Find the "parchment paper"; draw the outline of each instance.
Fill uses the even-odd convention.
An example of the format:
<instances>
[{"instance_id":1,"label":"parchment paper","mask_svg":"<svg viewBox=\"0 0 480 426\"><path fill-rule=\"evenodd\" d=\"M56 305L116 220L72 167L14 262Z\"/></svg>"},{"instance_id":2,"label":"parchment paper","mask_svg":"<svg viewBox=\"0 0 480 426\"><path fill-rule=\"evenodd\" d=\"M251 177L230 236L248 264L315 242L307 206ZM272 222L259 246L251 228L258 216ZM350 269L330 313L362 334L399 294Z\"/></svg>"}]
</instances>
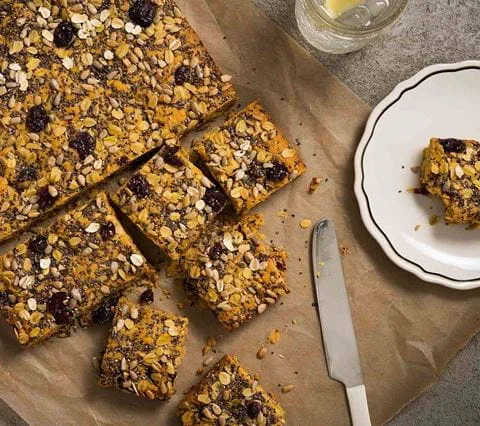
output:
<instances>
[{"instance_id":1,"label":"parchment paper","mask_svg":"<svg viewBox=\"0 0 480 426\"><path fill-rule=\"evenodd\" d=\"M203 360L201 349L207 336L218 336L216 360L226 352L237 355L250 370L259 372L264 386L276 395L287 411L288 425L347 425L349 420L343 387L328 378L311 283L308 248L311 229L301 229L298 224L304 218L315 220L328 215L336 221L340 244L347 246L351 252L343 258L345 273L365 376L372 419L376 425L384 422L435 380L450 359L480 327L480 291L460 292L421 282L391 263L363 227L353 192L352 157L370 108L357 98L283 32L245 0L181 0L180 4L217 61L233 75L243 102L258 97L289 138L301 142L298 147L309 169L308 173L269 199L259 210L267 215L265 234L290 252L289 281L292 291L283 301L243 328L230 334L224 332L210 313L195 306L179 310L175 304L186 299L181 286L165 280L162 285L171 290L171 298L156 302L158 306L188 316L191 321L187 355L177 380L177 395L168 403L144 401L131 395L97 387L91 358L103 349L107 328L98 327L80 331L69 339L56 339L30 350L21 350L5 325L0 327L0 396L29 423L37 425L141 424L178 425L174 412L184 390L198 380L194 373ZM268 354L264 360L257 360L255 354L272 328L280 329L281 339L277 345L268 345ZM326 178L314 195L306 193L312 176ZM281 394L279 385L294 384L297 388L289 394ZM275 214L284 207L288 210L288 219L282 219ZM157 297L164 293L158 289Z\"/></svg>"}]
</instances>

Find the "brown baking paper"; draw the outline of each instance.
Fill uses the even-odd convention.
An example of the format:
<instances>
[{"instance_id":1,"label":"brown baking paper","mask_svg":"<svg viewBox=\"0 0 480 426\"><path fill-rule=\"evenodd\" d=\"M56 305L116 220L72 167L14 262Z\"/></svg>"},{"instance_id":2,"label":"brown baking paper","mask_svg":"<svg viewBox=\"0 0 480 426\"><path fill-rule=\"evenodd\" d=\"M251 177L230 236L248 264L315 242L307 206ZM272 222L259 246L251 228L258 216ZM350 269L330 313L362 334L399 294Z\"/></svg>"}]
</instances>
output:
<instances>
[{"instance_id":1,"label":"brown baking paper","mask_svg":"<svg viewBox=\"0 0 480 426\"><path fill-rule=\"evenodd\" d=\"M176 425L175 410L184 390L198 380L194 373L204 360L201 349L207 336L217 336L216 361L224 353L236 354L251 371L259 371L264 387L275 394L286 410L288 425L347 425L349 420L343 387L328 378L312 288L308 251L311 229L300 229L299 222L305 218L315 220L327 216L335 219L340 244L346 247L343 261L373 422L380 425L436 380L446 364L480 327L480 291L460 292L422 282L392 264L363 227L353 192L353 154L370 109L260 12L244 0L181 0L181 6L218 62L233 75L243 103L258 97L289 139L299 143L298 148L308 167L307 174L274 195L258 209L266 215L265 235L279 244L285 246L290 254L288 276L292 293L264 314L233 333L223 332L211 313L196 306L178 309L175 303L186 300L181 285L165 280L162 287L171 289L171 298L160 301L161 289L156 291L158 306L189 317L190 323L186 357L178 375L176 396L168 403L140 400L133 395L97 387L91 358L103 349L108 328L96 327L78 332L68 339L56 339L31 349L20 349L7 325L0 326L0 395L25 421L35 425L70 424L124 425L137 424ZM256 353L273 327L280 329L281 339L277 345L268 345L268 355L262 360L256 359ZM309 182L314 175L325 179L314 194L307 194ZM280 385L295 384L295 390L287 394L280 393ZM289 211L285 220L275 214L283 208Z\"/></svg>"}]
</instances>

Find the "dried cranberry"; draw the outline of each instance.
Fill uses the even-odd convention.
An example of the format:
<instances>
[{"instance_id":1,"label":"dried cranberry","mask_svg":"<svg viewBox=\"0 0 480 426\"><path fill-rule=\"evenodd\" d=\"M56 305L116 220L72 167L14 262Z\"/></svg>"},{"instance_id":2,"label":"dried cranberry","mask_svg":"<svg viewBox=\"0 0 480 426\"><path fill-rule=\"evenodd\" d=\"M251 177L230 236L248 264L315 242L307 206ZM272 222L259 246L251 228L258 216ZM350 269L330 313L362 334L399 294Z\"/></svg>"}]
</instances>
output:
<instances>
[{"instance_id":1,"label":"dried cranberry","mask_svg":"<svg viewBox=\"0 0 480 426\"><path fill-rule=\"evenodd\" d=\"M54 42L56 46L60 48L64 48L68 47L71 43L76 32L76 31L72 23L68 21L62 21L56 28L54 32Z\"/></svg>"},{"instance_id":2,"label":"dried cranberry","mask_svg":"<svg viewBox=\"0 0 480 426\"><path fill-rule=\"evenodd\" d=\"M185 82L194 83L196 75L193 69L188 66L182 65L181 66L177 68L174 74L175 82L176 85L183 85Z\"/></svg>"},{"instance_id":3,"label":"dried cranberry","mask_svg":"<svg viewBox=\"0 0 480 426\"><path fill-rule=\"evenodd\" d=\"M205 203L210 206L213 212L217 213L221 211L225 205L227 200L226 197L222 191L215 187L207 188L204 198Z\"/></svg>"},{"instance_id":4,"label":"dried cranberry","mask_svg":"<svg viewBox=\"0 0 480 426\"><path fill-rule=\"evenodd\" d=\"M149 185L146 179L141 175L134 175L130 180L128 184L128 188L139 198L144 198L150 194L150 190Z\"/></svg>"},{"instance_id":5,"label":"dried cranberry","mask_svg":"<svg viewBox=\"0 0 480 426\"><path fill-rule=\"evenodd\" d=\"M8 306L9 305L9 301L8 294L6 291L1 291L0 294L0 307L4 306Z\"/></svg>"},{"instance_id":6,"label":"dried cranberry","mask_svg":"<svg viewBox=\"0 0 480 426\"><path fill-rule=\"evenodd\" d=\"M246 409L247 413L250 418L255 419L261 411L263 406L261 402L257 400L252 400L252 401L248 403Z\"/></svg>"},{"instance_id":7,"label":"dried cranberry","mask_svg":"<svg viewBox=\"0 0 480 426\"><path fill-rule=\"evenodd\" d=\"M104 324L113 320L115 307L118 301L118 298L114 298L107 301L101 306L94 311L92 315L92 319L94 323L99 325Z\"/></svg>"},{"instance_id":8,"label":"dried cranberry","mask_svg":"<svg viewBox=\"0 0 480 426\"><path fill-rule=\"evenodd\" d=\"M223 251L223 248L221 244L220 243L216 243L212 246L211 246L208 252L209 257L213 260L215 260L219 259Z\"/></svg>"},{"instance_id":9,"label":"dried cranberry","mask_svg":"<svg viewBox=\"0 0 480 426\"><path fill-rule=\"evenodd\" d=\"M154 294L152 289L146 289L140 296L140 303L144 304L148 304L153 302L154 300Z\"/></svg>"},{"instance_id":10,"label":"dried cranberry","mask_svg":"<svg viewBox=\"0 0 480 426\"><path fill-rule=\"evenodd\" d=\"M150 26L153 22L157 6L153 4L150 0L136 0L134 4L130 7L129 12L129 16L132 22L144 28Z\"/></svg>"},{"instance_id":11,"label":"dried cranberry","mask_svg":"<svg viewBox=\"0 0 480 426\"><path fill-rule=\"evenodd\" d=\"M111 238L115 235L116 231L115 225L111 222L109 221L107 222L101 226L100 230L100 234L104 240L107 240Z\"/></svg>"},{"instance_id":12,"label":"dried cranberry","mask_svg":"<svg viewBox=\"0 0 480 426\"><path fill-rule=\"evenodd\" d=\"M68 302L68 297L67 293L63 292L58 292L53 294L48 300L46 304L47 310L49 312L54 316L55 320L58 324L67 324L71 322L73 318L73 313L71 309L67 306L66 302Z\"/></svg>"},{"instance_id":13,"label":"dried cranberry","mask_svg":"<svg viewBox=\"0 0 480 426\"><path fill-rule=\"evenodd\" d=\"M175 146L165 146L160 154L163 156L165 162L171 165L179 167L183 165L183 160L176 155L180 147Z\"/></svg>"},{"instance_id":14,"label":"dried cranberry","mask_svg":"<svg viewBox=\"0 0 480 426\"><path fill-rule=\"evenodd\" d=\"M446 152L460 153L465 152L466 148L466 143L461 140L450 138L448 139L444 139L440 140L440 143L443 147Z\"/></svg>"},{"instance_id":15,"label":"dried cranberry","mask_svg":"<svg viewBox=\"0 0 480 426\"><path fill-rule=\"evenodd\" d=\"M278 260L276 263L277 268L282 271L286 271L287 268L285 262L282 260Z\"/></svg>"},{"instance_id":16,"label":"dried cranberry","mask_svg":"<svg viewBox=\"0 0 480 426\"><path fill-rule=\"evenodd\" d=\"M48 123L49 119L48 115L45 109L42 105L35 105L28 110L26 121L26 125L28 129L32 132L37 133L45 129Z\"/></svg>"},{"instance_id":17,"label":"dried cranberry","mask_svg":"<svg viewBox=\"0 0 480 426\"><path fill-rule=\"evenodd\" d=\"M44 253L46 248L48 244L46 237L42 236L36 236L29 241L28 245L28 249L32 252L40 255Z\"/></svg>"},{"instance_id":18,"label":"dried cranberry","mask_svg":"<svg viewBox=\"0 0 480 426\"><path fill-rule=\"evenodd\" d=\"M37 195L39 198L38 203L40 210L44 210L50 207L54 204L56 198L51 195L47 187L43 187L37 190Z\"/></svg>"},{"instance_id":19,"label":"dried cranberry","mask_svg":"<svg viewBox=\"0 0 480 426\"><path fill-rule=\"evenodd\" d=\"M30 166L22 166L19 170L16 178L17 182L23 182L32 180L36 180L38 175L36 169Z\"/></svg>"},{"instance_id":20,"label":"dried cranberry","mask_svg":"<svg viewBox=\"0 0 480 426\"><path fill-rule=\"evenodd\" d=\"M69 146L77 151L81 159L83 160L92 153L95 147L95 140L88 132L82 131L76 134L74 138L70 141Z\"/></svg>"},{"instance_id":21,"label":"dried cranberry","mask_svg":"<svg viewBox=\"0 0 480 426\"><path fill-rule=\"evenodd\" d=\"M284 164L279 162L274 162L272 167L266 169L266 171L267 179L271 181L280 181L284 179L288 174L288 170Z\"/></svg>"},{"instance_id":22,"label":"dried cranberry","mask_svg":"<svg viewBox=\"0 0 480 426\"><path fill-rule=\"evenodd\" d=\"M260 162L253 160L250 164L247 170L248 177L252 180L260 180L264 178L265 174L265 169Z\"/></svg>"}]
</instances>

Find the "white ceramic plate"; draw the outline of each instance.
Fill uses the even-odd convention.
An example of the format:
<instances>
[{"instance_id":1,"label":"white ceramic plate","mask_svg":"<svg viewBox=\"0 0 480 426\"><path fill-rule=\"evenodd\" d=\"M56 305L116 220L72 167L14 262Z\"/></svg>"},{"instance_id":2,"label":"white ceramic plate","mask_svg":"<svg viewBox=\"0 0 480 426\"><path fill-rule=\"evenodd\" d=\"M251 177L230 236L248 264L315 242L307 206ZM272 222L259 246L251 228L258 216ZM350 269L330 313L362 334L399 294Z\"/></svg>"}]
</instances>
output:
<instances>
[{"instance_id":1,"label":"white ceramic plate","mask_svg":"<svg viewBox=\"0 0 480 426\"><path fill-rule=\"evenodd\" d=\"M430 137L480 139L480 61L468 61L455 64L437 65L426 68L410 79L398 85L373 111L369 119L355 156L355 190L364 224L394 263L416 275L423 280L458 289L469 289L480 287L480 230L467 230L465 225L445 225L443 221L443 207L439 200L410 193L406 189L419 186L419 176L411 172L411 167L420 166L423 148L428 145ZM429 218L435 214L441 217L440 222L434 226L429 225Z\"/></svg>"}]
</instances>

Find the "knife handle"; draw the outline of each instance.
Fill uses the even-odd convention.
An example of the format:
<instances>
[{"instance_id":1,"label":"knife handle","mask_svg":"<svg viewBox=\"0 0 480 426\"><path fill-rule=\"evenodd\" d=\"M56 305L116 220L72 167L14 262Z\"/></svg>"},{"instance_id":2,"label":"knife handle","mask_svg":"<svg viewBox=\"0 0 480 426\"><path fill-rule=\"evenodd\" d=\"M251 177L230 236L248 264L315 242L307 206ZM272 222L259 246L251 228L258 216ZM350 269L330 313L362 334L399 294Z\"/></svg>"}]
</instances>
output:
<instances>
[{"instance_id":1,"label":"knife handle","mask_svg":"<svg viewBox=\"0 0 480 426\"><path fill-rule=\"evenodd\" d=\"M364 385L361 385L353 387L346 387L347 396L349 404L351 416L353 426L371 426L371 424L368 407L367 400L366 390Z\"/></svg>"}]
</instances>

